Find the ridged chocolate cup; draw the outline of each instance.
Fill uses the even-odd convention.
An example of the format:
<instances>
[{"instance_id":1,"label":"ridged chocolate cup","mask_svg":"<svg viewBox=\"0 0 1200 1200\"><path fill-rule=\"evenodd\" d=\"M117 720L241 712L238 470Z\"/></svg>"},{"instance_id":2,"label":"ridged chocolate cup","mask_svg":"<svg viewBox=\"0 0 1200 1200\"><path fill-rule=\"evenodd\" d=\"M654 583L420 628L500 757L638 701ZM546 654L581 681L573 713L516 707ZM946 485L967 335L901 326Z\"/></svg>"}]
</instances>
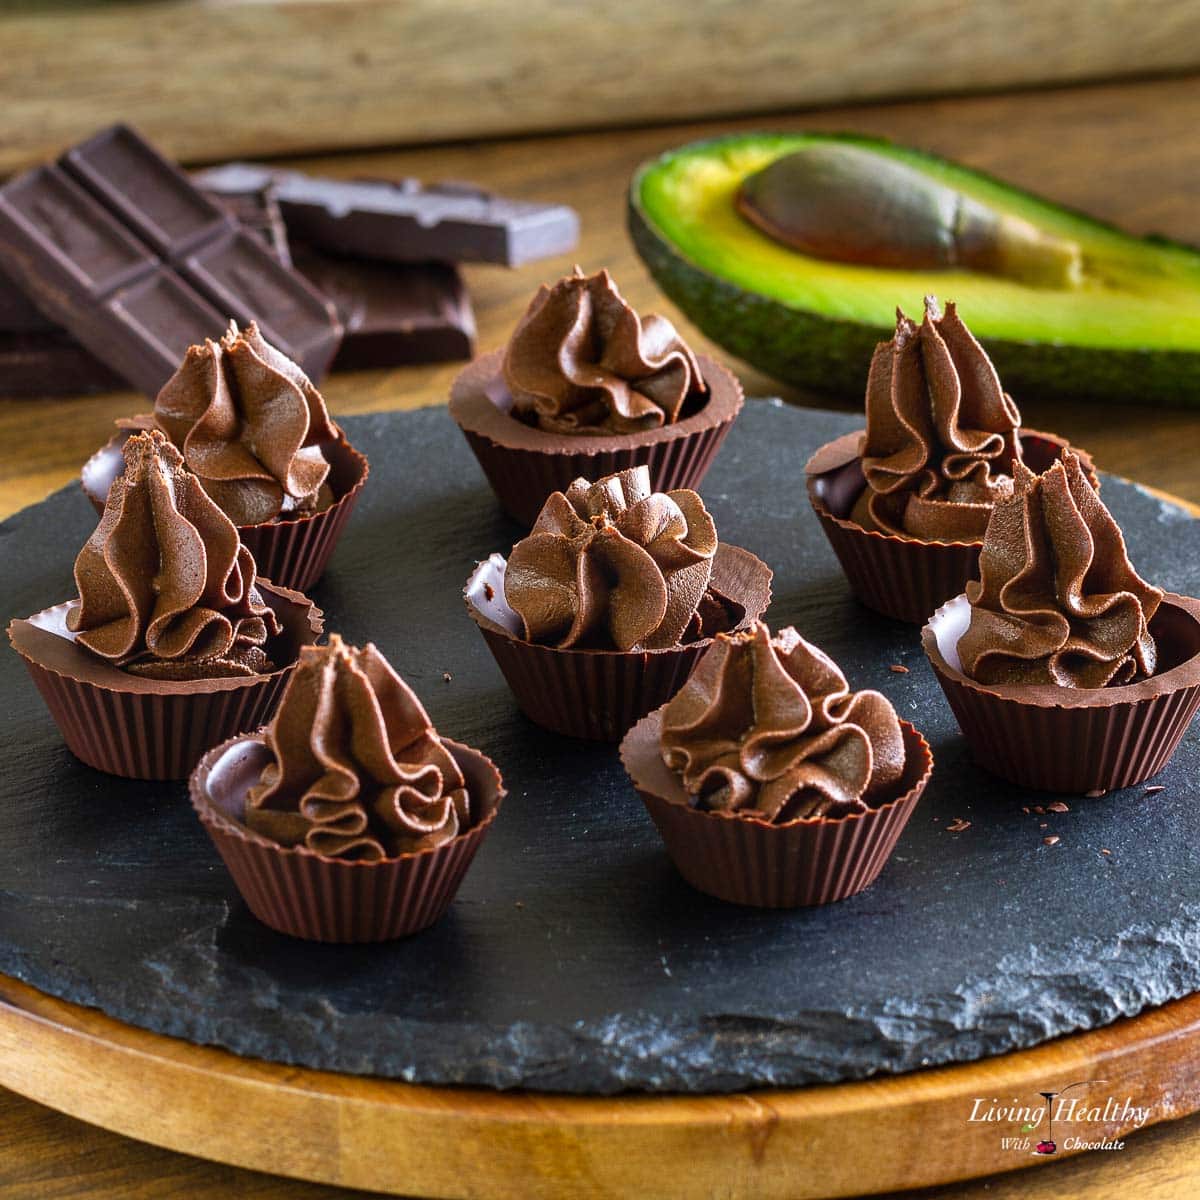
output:
<instances>
[{"instance_id":1,"label":"ridged chocolate cup","mask_svg":"<svg viewBox=\"0 0 1200 1200\"><path fill-rule=\"evenodd\" d=\"M520 708L533 722L553 732L590 740L616 742L643 715L670 699L684 683L711 638L669 648L628 652L584 649L560 649L528 642L521 635L520 621L504 601L504 558L496 554L478 565L463 591L469 613L478 625ZM759 558L740 548L720 542L714 560L711 586L745 610L734 628L742 629L760 617L770 603L772 571Z\"/></svg>"},{"instance_id":2,"label":"ridged chocolate cup","mask_svg":"<svg viewBox=\"0 0 1200 1200\"><path fill-rule=\"evenodd\" d=\"M145 678L127 673L79 646L66 631L65 618L73 600L9 624L10 642L23 659L70 751L88 766L110 774L138 779L165 780L186 778L205 750L237 733L255 729L270 716L303 646L315 643L323 629L322 612L303 595L261 579L257 582L264 600L278 615L284 631L268 642L267 653L282 666L268 675L183 681Z\"/></svg>"},{"instance_id":3,"label":"ridged chocolate cup","mask_svg":"<svg viewBox=\"0 0 1200 1200\"><path fill-rule=\"evenodd\" d=\"M660 744L663 715L662 707L643 718L625 735L620 751L622 762L661 836L670 857L684 879L696 889L731 903L764 908L789 908L827 904L850 897L871 885L885 866L933 771L933 756L927 741L910 723L900 720L906 753L905 769L892 798L868 811L839 818L804 818L781 824L692 807L678 776L662 761Z\"/></svg>"},{"instance_id":4,"label":"ridged chocolate cup","mask_svg":"<svg viewBox=\"0 0 1200 1200\"><path fill-rule=\"evenodd\" d=\"M858 450L864 431L849 433L819 448L805 465L809 500L858 600L883 615L912 624L923 624L937 607L963 591L967 582L977 578L982 540L967 542L933 542L866 529L849 519L849 514L866 485ZM1079 456L1084 470L1095 488L1100 486L1090 457L1056 435L1023 428L1020 432L1025 461L1038 473L1048 468L1069 447Z\"/></svg>"},{"instance_id":5,"label":"ridged chocolate cup","mask_svg":"<svg viewBox=\"0 0 1200 1200\"><path fill-rule=\"evenodd\" d=\"M272 757L259 732L230 739L206 753L190 777L190 800L251 912L263 923L282 933L307 940L340 943L376 942L408 936L432 925L445 913L495 818L506 792L496 766L482 753L446 738L442 739L466 778L472 810L481 813L468 830L440 846L375 862L348 861L325 856L302 847L284 847L248 829L242 822L247 791Z\"/></svg>"},{"instance_id":6,"label":"ridged chocolate cup","mask_svg":"<svg viewBox=\"0 0 1200 1200\"><path fill-rule=\"evenodd\" d=\"M964 593L939 608L922 630L922 645L976 762L989 772L1029 789L1080 795L1132 786L1154 776L1168 764L1200 704L1200 600L1167 593L1149 626L1158 644L1159 670L1148 679L1120 687L1079 689L1040 685L984 686L963 675L954 649L969 620L969 604Z\"/></svg>"},{"instance_id":7,"label":"ridged chocolate cup","mask_svg":"<svg viewBox=\"0 0 1200 1200\"><path fill-rule=\"evenodd\" d=\"M591 481L640 464L648 466L654 491L698 487L745 400L741 384L729 370L710 358L697 356L701 373L711 392L699 410L674 423L632 434L599 436L551 434L512 417L510 400L501 371L503 350L477 357L453 382L448 410L462 431L504 510L526 527L532 526L547 496L556 491L563 491L579 476Z\"/></svg>"},{"instance_id":8,"label":"ridged chocolate cup","mask_svg":"<svg viewBox=\"0 0 1200 1200\"><path fill-rule=\"evenodd\" d=\"M238 527L238 536L254 557L260 574L282 586L304 591L320 580L369 474L368 459L341 437L320 447L330 464L329 483L336 499L327 509L310 515L286 518L255 525ZM134 429L120 431L86 461L79 477L82 490L99 513L103 513L109 489L124 468L123 447ZM149 428L153 418L146 417Z\"/></svg>"}]
</instances>

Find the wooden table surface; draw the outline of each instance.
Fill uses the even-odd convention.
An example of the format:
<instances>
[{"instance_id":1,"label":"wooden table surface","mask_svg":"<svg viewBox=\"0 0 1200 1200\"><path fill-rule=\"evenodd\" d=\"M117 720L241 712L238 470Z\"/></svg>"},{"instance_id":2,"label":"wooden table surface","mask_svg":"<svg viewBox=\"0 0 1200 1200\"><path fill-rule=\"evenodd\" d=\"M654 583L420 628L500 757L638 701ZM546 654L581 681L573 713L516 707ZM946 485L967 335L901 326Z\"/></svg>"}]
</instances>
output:
<instances>
[{"instance_id":1,"label":"wooden table surface","mask_svg":"<svg viewBox=\"0 0 1200 1200\"><path fill-rule=\"evenodd\" d=\"M635 308L669 314L699 350L710 347L658 293L633 252L624 233L624 193L630 173L640 160L687 139L751 127L842 129L882 134L955 157L1139 232L1160 232L1181 240L1200 241L1200 76L1163 81L867 107L737 121L340 156L306 163L330 174L400 174L473 180L519 197L568 201L583 217L582 243L572 256L511 271L481 267L467 269L483 350L501 345L538 283L568 271L575 260L589 270L607 265ZM214 1200L233 1196L283 1200L317 1200L352 1193L240 1171L128 1141L0 1091L0 1200L82 1197L92 1200ZM1045 1169L922 1193L928 1197L1000 1198L1133 1197L1146 1200L1190 1200L1200 1189L1200 1116L1137 1134L1120 1154L1095 1153ZM1171 410L1131 404L1100 407L1051 401L1021 405L1028 424L1057 431L1089 449L1100 466L1200 504L1200 408ZM0 517L73 480L86 456L109 435L113 418L148 408L146 398L128 393L80 399L0 401ZM457 364L333 376L323 388L335 415L442 403ZM829 399L782 389L736 362L750 394L781 394L797 403L830 405Z\"/></svg>"}]
</instances>

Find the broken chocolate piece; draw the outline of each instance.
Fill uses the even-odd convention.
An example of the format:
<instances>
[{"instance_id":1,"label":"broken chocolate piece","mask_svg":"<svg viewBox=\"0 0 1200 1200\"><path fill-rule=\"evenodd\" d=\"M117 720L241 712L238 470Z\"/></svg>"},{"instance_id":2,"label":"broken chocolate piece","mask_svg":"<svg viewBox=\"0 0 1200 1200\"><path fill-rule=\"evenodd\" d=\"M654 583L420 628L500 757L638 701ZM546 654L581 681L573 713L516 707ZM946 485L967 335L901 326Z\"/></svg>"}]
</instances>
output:
<instances>
[{"instance_id":1,"label":"broken chocolate piece","mask_svg":"<svg viewBox=\"0 0 1200 1200\"><path fill-rule=\"evenodd\" d=\"M568 206L515 201L460 183L424 185L415 180L345 180L322 178L250 163L233 163L201 172L195 178L209 193L242 193L253 188L273 185L290 235L317 248L340 254L403 262L435 260L497 263L514 266L568 252L578 241L579 216Z\"/></svg>"}]
</instances>

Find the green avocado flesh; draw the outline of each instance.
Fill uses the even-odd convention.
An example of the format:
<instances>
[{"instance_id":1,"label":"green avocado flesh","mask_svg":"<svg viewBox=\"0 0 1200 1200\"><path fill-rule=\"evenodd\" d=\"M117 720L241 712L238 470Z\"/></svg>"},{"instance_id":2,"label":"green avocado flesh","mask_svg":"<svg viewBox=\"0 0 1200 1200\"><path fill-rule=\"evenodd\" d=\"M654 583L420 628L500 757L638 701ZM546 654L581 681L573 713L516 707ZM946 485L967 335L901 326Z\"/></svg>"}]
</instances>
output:
<instances>
[{"instance_id":1,"label":"green avocado flesh","mask_svg":"<svg viewBox=\"0 0 1200 1200\"><path fill-rule=\"evenodd\" d=\"M1200 251L1158 238L1139 238L947 160L884 141L848 135L743 134L687 145L642 165L633 177L629 201L630 229L635 245L662 289L707 335L732 353L783 381L822 391L861 395L873 347L893 334L896 306L919 316L926 293L958 304L959 314L990 354L1004 384L1013 397L1052 395L1113 401L1200 404ZM961 269L898 269L831 261L806 255L769 236L739 214L734 201L744 180L778 158L817 142L847 144L896 159L1000 212L1022 218L1045 233L1078 243L1084 259L1081 285L1062 289L1032 286L1010 278Z\"/></svg>"}]
</instances>

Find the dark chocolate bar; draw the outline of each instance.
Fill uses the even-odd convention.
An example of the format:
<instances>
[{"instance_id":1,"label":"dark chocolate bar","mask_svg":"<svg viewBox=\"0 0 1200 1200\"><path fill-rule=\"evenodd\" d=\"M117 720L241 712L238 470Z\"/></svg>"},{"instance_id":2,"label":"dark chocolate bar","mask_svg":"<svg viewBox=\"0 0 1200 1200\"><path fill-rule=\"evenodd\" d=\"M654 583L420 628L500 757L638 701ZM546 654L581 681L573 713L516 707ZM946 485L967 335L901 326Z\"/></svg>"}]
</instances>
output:
<instances>
[{"instance_id":1,"label":"dark chocolate bar","mask_svg":"<svg viewBox=\"0 0 1200 1200\"><path fill-rule=\"evenodd\" d=\"M153 396L177 367L189 345L221 334L231 317L243 325L257 319L265 337L316 378L324 372L336 349L341 330L325 299L298 273L282 265L256 236L244 229L131 129L115 125L65 153L58 164L29 170L0 188L0 265L48 318L66 328L85 348L135 386Z\"/></svg>"},{"instance_id":2,"label":"dark chocolate bar","mask_svg":"<svg viewBox=\"0 0 1200 1200\"><path fill-rule=\"evenodd\" d=\"M0 397L12 398L73 395L124 389L128 384L66 332L52 329L18 331L0 330Z\"/></svg>"},{"instance_id":3,"label":"dark chocolate bar","mask_svg":"<svg viewBox=\"0 0 1200 1200\"><path fill-rule=\"evenodd\" d=\"M0 271L0 397L54 396L99 392L125 388L129 385L62 328L57 326L31 302L15 281ZM277 205L269 194L258 193L241 197L220 199L223 207L265 241L280 260L290 266L285 230Z\"/></svg>"},{"instance_id":4,"label":"dark chocolate bar","mask_svg":"<svg viewBox=\"0 0 1200 1200\"><path fill-rule=\"evenodd\" d=\"M296 267L334 303L345 332L334 363L334 369L364 369L470 359L474 351L475 321L470 301L458 270L449 263L377 264L358 259L336 258L300 245L295 247Z\"/></svg>"},{"instance_id":5,"label":"dark chocolate bar","mask_svg":"<svg viewBox=\"0 0 1200 1200\"><path fill-rule=\"evenodd\" d=\"M402 262L434 260L497 263L513 266L565 253L577 245L579 218L569 206L515 201L463 184L422 185L414 180L334 180L248 163L233 163L201 172L196 179L211 193L239 193L273 184L290 237L331 253Z\"/></svg>"}]
</instances>

